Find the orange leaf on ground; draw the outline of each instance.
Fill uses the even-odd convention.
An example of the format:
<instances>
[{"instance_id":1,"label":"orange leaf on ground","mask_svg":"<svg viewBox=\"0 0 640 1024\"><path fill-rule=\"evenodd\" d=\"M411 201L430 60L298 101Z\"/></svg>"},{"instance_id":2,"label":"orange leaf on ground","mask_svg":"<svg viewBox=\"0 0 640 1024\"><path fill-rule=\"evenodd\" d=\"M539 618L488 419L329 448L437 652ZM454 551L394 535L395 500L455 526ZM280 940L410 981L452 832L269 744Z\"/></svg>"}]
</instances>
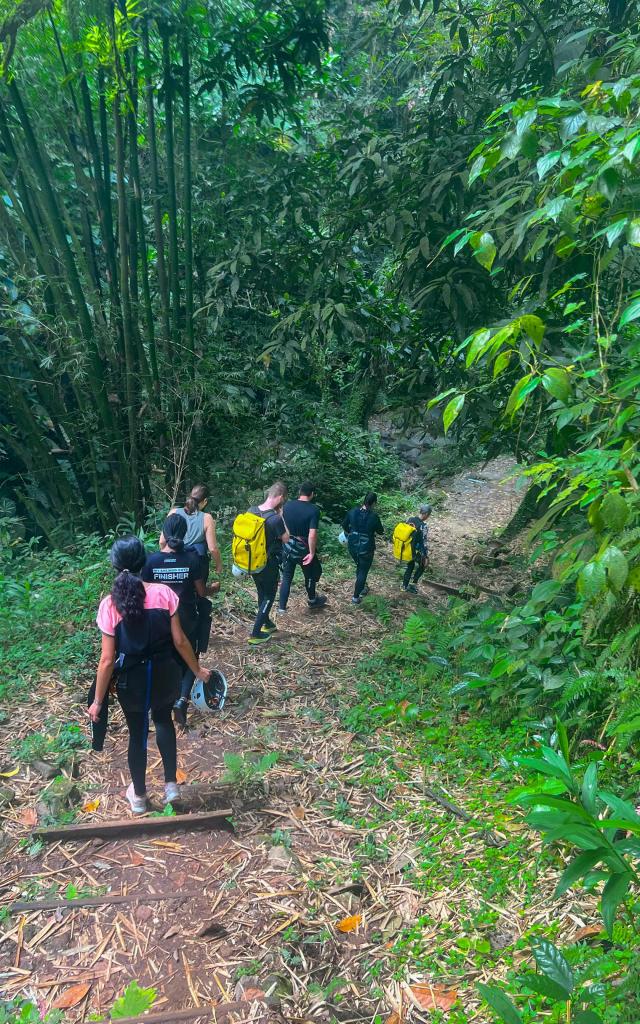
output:
<instances>
[{"instance_id":1,"label":"orange leaf on ground","mask_svg":"<svg viewBox=\"0 0 640 1024\"><path fill-rule=\"evenodd\" d=\"M131 863L135 866L141 866L144 862L144 858L139 852L135 851L130 851L130 857Z\"/></svg>"},{"instance_id":2,"label":"orange leaf on ground","mask_svg":"<svg viewBox=\"0 0 640 1024\"><path fill-rule=\"evenodd\" d=\"M402 1019L394 1010L387 1019L385 1024L402 1024Z\"/></svg>"},{"instance_id":3,"label":"orange leaf on ground","mask_svg":"<svg viewBox=\"0 0 640 1024\"><path fill-rule=\"evenodd\" d=\"M409 706L410 702L408 700L404 700L400 702L399 701L398 708L402 714L405 714L407 709Z\"/></svg>"},{"instance_id":4,"label":"orange leaf on ground","mask_svg":"<svg viewBox=\"0 0 640 1024\"><path fill-rule=\"evenodd\" d=\"M603 925L590 925L582 928L577 931L573 938L574 942L580 941L591 936L600 935L603 931Z\"/></svg>"},{"instance_id":5,"label":"orange leaf on ground","mask_svg":"<svg viewBox=\"0 0 640 1024\"><path fill-rule=\"evenodd\" d=\"M410 986L410 991L414 999L422 1009L429 1011L438 1009L446 1011L450 1010L454 1005L458 997L457 989L446 989L440 985L431 986L427 985Z\"/></svg>"},{"instance_id":6,"label":"orange leaf on ground","mask_svg":"<svg viewBox=\"0 0 640 1024\"><path fill-rule=\"evenodd\" d=\"M182 784L186 782L187 778L187 774L182 768L177 768L176 773L176 781L178 784Z\"/></svg>"},{"instance_id":7,"label":"orange leaf on ground","mask_svg":"<svg viewBox=\"0 0 640 1024\"><path fill-rule=\"evenodd\" d=\"M52 1004L53 1008L58 1009L67 1009L76 1006L87 994L91 987L91 983L78 983L66 989Z\"/></svg>"},{"instance_id":8,"label":"orange leaf on ground","mask_svg":"<svg viewBox=\"0 0 640 1024\"><path fill-rule=\"evenodd\" d=\"M304 807L300 806L293 807L291 812L293 816L298 820L304 820L306 813Z\"/></svg>"},{"instance_id":9,"label":"orange leaf on ground","mask_svg":"<svg viewBox=\"0 0 640 1024\"><path fill-rule=\"evenodd\" d=\"M337 924L337 928L340 932L347 933L356 930L362 921L362 915L356 914L344 918Z\"/></svg>"},{"instance_id":10,"label":"orange leaf on ground","mask_svg":"<svg viewBox=\"0 0 640 1024\"><path fill-rule=\"evenodd\" d=\"M242 995L242 999L247 1001L264 1000L265 998L265 992L260 989L253 987L249 987L244 989Z\"/></svg>"},{"instance_id":11,"label":"orange leaf on ground","mask_svg":"<svg viewBox=\"0 0 640 1024\"><path fill-rule=\"evenodd\" d=\"M93 800L89 801L83 805L82 810L85 812L91 812L96 811L100 804L100 798L96 798Z\"/></svg>"},{"instance_id":12,"label":"orange leaf on ground","mask_svg":"<svg viewBox=\"0 0 640 1024\"><path fill-rule=\"evenodd\" d=\"M37 814L34 808L30 807L26 807L21 810L18 816L19 819L22 824L30 826L34 826L38 823Z\"/></svg>"}]
</instances>

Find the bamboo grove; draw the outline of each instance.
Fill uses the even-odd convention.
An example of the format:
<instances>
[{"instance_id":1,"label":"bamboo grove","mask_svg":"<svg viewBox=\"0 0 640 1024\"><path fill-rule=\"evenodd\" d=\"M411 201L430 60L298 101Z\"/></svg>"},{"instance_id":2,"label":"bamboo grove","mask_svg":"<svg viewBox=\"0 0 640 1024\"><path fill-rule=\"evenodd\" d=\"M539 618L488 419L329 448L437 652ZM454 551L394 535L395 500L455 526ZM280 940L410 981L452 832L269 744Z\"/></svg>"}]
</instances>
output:
<instances>
[{"instance_id":1,"label":"bamboo grove","mask_svg":"<svg viewBox=\"0 0 640 1024\"><path fill-rule=\"evenodd\" d=\"M195 309L205 304L206 274L216 247L201 217L194 231L193 191L203 129L221 103L234 101L238 118L248 109L254 119L285 109L327 42L320 9L314 2L271 4L271 13L259 5L148 5L100 0L49 5L41 0L23 0L5 19L0 30L5 46L0 98L0 240L3 358L0 433L11 491L45 537L53 541L58 522L75 509L75 518L91 528L108 529L125 508L139 516L153 488L153 473L163 475L184 457L194 417L204 402L199 369L203 340Z\"/></svg>"}]
</instances>

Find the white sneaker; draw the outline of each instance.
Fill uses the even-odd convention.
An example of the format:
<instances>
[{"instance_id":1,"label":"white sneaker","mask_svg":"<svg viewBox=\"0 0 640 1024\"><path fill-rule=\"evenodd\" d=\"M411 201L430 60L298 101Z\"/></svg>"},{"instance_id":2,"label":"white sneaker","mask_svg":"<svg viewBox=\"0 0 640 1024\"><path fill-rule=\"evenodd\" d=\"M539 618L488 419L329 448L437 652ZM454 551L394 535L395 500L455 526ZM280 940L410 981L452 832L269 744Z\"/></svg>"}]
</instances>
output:
<instances>
[{"instance_id":1,"label":"white sneaker","mask_svg":"<svg viewBox=\"0 0 640 1024\"><path fill-rule=\"evenodd\" d=\"M130 804L132 812L135 814L144 814L147 810L148 797L146 793L139 797L135 792L133 784L132 782L126 790L126 797Z\"/></svg>"},{"instance_id":2,"label":"white sneaker","mask_svg":"<svg viewBox=\"0 0 640 1024\"><path fill-rule=\"evenodd\" d=\"M288 610L287 608L282 608L278 607L276 611L277 616L278 615L282 615L287 614Z\"/></svg>"},{"instance_id":3,"label":"white sneaker","mask_svg":"<svg viewBox=\"0 0 640 1024\"><path fill-rule=\"evenodd\" d=\"M170 782L172 783L166 783L164 789L165 796L164 797L164 803L167 804L180 800L181 791L179 785L176 783Z\"/></svg>"}]
</instances>

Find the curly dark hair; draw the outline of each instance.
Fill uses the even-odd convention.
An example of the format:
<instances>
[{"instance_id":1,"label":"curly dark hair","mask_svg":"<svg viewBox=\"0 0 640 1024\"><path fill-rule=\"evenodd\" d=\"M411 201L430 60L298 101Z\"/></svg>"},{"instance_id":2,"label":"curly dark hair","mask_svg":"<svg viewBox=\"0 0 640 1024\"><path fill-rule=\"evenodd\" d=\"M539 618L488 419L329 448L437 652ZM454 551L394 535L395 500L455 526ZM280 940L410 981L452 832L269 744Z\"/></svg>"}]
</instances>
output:
<instances>
[{"instance_id":1,"label":"curly dark hair","mask_svg":"<svg viewBox=\"0 0 640 1024\"><path fill-rule=\"evenodd\" d=\"M146 561L146 550L141 540L134 536L127 536L117 540L111 548L110 557L111 563L119 572L112 586L111 593L113 603L125 622L133 622L142 618L144 611L146 591L144 585L138 575Z\"/></svg>"}]
</instances>

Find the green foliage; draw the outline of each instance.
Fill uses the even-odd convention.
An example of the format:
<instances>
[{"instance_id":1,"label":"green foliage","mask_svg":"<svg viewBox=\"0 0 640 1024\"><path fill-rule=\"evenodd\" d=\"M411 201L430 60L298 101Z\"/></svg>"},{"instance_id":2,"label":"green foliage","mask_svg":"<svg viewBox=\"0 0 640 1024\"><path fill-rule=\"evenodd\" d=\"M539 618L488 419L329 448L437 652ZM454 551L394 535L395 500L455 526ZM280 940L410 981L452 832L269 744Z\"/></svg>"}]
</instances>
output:
<instances>
[{"instance_id":1,"label":"green foliage","mask_svg":"<svg viewBox=\"0 0 640 1024\"><path fill-rule=\"evenodd\" d=\"M278 760L278 752L271 752L258 759L253 759L247 755L225 752L224 757L225 771L222 777L222 781L242 790L250 789L260 784L269 770L274 767Z\"/></svg>"},{"instance_id":2,"label":"green foliage","mask_svg":"<svg viewBox=\"0 0 640 1024\"><path fill-rule=\"evenodd\" d=\"M153 988L141 988L135 979L128 984L123 993L115 1002L111 1010L111 1019L118 1019L139 1016L151 1007L157 998L157 991Z\"/></svg>"},{"instance_id":3,"label":"green foliage","mask_svg":"<svg viewBox=\"0 0 640 1024\"><path fill-rule=\"evenodd\" d=\"M38 760L42 760L58 767L62 767L68 764L76 751L87 747L88 743L86 736L80 726L74 723L64 723L50 719L43 722L43 731L36 733L31 733L15 744L13 753L17 760L29 763Z\"/></svg>"}]
</instances>

